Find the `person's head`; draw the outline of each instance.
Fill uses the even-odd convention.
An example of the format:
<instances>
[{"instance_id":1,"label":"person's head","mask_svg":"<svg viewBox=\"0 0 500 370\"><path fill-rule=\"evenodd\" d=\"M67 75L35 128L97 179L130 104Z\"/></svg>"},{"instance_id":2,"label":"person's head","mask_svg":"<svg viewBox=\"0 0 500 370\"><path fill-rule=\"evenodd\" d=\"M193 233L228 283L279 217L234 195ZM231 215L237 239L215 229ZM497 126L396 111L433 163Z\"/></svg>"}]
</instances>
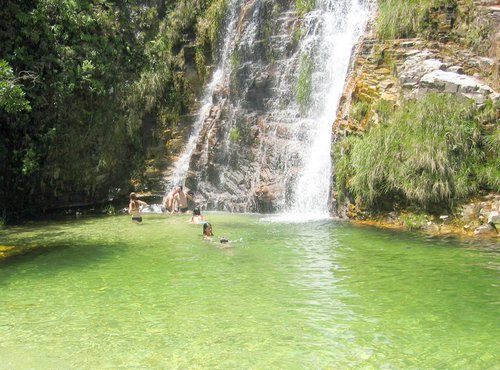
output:
<instances>
[{"instance_id":1,"label":"person's head","mask_svg":"<svg viewBox=\"0 0 500 370\"><path fill-rule=\"evenodd\" d=\"M212 227L210 223L207 222L203 224L203 234L206 236L213 236L213 234Z\"/></svg>"},{"instance_id":2,"label":"person's head","mask_svg":"<svg viewBox=\"0 0 500 370\"><path fill-rule=\"evenodd\" d=\"M178 191L182 191L183 190L183 186L182 185L178 185L177 189L178 187Z\"/></svg>"},{"instance_id":3,"label":"person's head","mask_svg":"<svg viewBox=\"0 0 500 370\"><path fill-rule=\"evenodd\" d=\"M192 198L194 196L194 192L191 190L190 189L187 193L187 195L191 196Z\"/></svg>"},{"instance_id":4,"label":"person's head","mask_svg":"<svg viewBox=\"0 0 500 370\"><path fill-rule=\"evenodd\" d=\"M130 200L135 200L133 201L137 200L137 196L135 192L131 192L130 195Z\"/></svg>"},{"instance_id":5,"label":"person's head","mask_svg":"<svg viewBox=\"0 0 500 370\"><path fill-rule=\"evenodd\" d=\"M200 216L201 214L200 210L197 206L195 209L194 207L193 214L195 216Z\"/></svg>"}]
</instances>

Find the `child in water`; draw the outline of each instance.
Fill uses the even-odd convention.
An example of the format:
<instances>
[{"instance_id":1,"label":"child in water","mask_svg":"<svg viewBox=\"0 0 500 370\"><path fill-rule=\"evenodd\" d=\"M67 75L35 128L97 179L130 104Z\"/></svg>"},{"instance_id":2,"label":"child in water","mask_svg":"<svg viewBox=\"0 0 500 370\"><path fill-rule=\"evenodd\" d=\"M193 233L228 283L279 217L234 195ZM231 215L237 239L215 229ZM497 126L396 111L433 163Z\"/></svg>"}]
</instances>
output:
<instances>
[{"instance_id":1,"label":"child in water","mask_svg":"<svg viewBox=\"0 0 500 370\"><path fill-rule=\"evenodd\" d=\"M142 222L142 218L141 213L142 208L149 206L147 203L142 201L138 199L136 193L132 192L131 194L130 192L130 200L129 204L128 213L132 215L132 221L136 223L140 223Z\"/></svg>"},{"instance_id":2,"label":"child in water","mask_svg":"<svg viewBox=\"0 0 500 370\"><path fill-rule=\"evenodd\" d=\"M208 222L207 222L203 224L203 235L204 239L209 240L211 240L213 235L212 227L210 223Z\"/></svg>"},{"instance_id":3,"label":"child in water","mask_svg":"<svg viewBox=\"0 0 500 370\"><path fill-rule=\"evenodd\" d=\"M213 235L214 236L211 224L209 222L205 222L203 225L203 235L205 240L212 240ZM228 238L222 237L220 239L220 243L224 244L229 242Z\"/></svg>"},{"instance_id":4,"label":"child in water","mask_svg":"<svg viewBox=\"0 0 500 370\"><path fill-rule=\"evenodd\" d=\"M198 224L203 223L205 222L205 218L201 215L200 209L197 207L193 210L193 214L192 217L190 221L192 223L196 223Z\"/></svg>"}]
</instances>

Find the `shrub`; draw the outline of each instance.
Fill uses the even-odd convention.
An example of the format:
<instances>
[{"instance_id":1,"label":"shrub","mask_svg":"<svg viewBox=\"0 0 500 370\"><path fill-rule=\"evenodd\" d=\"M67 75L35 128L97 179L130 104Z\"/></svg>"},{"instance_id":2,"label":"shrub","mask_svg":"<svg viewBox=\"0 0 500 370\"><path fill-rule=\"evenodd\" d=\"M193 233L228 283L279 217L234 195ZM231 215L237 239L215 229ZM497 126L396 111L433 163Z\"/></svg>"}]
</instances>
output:
<instances>
[{"instance_id":1,"label":"shrub","mask_svg":"<svg viewBox=\"0 0 500 370\"><path fill-rule=\"evenodd\" d=\"M198 20L196 32L197 36L196 45L196 62L199 73L202 77L206 77L206 65L216 59L217 51L217 47L228 8L229 4L228 0L213 0L208 8L202 16Z\"/></svg>"},{"instance_id":2,"label":"shrub","mask_svg":"<svg viewBox=\"0 0 500 370\"><path fill-rule=\"evenodd\" d=\"M316 0L295 0L295 5L296 9L300 16L302 16L311 11L315 8L316 2Z\"/></svg>"},{"instance_id":3,"label":"shrub","mask_svg":"<svg viewBox=\"0 0 500 370\"><path fill-rule=\"evenodd\" d=\"M360 122L364 119L370 110L370 104L364 101L358 101L351 106L351 116L355 121Z\"/></svg>"},{"instance_id":4,"label":"shrub","mask_svg":"<svg viewBox=\"0 0 500 370\"><path fill-rule=\"evenodd\" d=\"M407 229L411 231L415 230L419 230L425 227L427 222L426 216L421 214L402 214L401 217L403 224Z\"/></svg>"},{"instance_id":5,"label":"shrub","mask_svg":"<svg viewBox=\"0 0 500 370\"><path fill-rule=\"evenodd\" d=\"M239 141L241 136L239 128L235 127L234 127L230 129L229 134L229 138L232 143L236 143Z\"/></svg>"},{"instance_id":6,"label":"shrub","mask_svg":"<svg viewBox=\"0 0 500 370\"><path fill-rule=\"evenodd\" d=\"M477 119L479 112L471 102L464 102L451 95L430 94L417 101L407 101L393 113L388 113L388 121L372 128L365 136L347 139L335 145L340 146L344 156L337 160L337 177L339 189L343 186L363 205L371 207L388 199L402 198L407 205L415 205L429 210L435 208L449 208L456 201L482 189L498 190L498 148L494 145L498 139L498 129L493 136L483 136Z\"/></svg>"}]
</instances>

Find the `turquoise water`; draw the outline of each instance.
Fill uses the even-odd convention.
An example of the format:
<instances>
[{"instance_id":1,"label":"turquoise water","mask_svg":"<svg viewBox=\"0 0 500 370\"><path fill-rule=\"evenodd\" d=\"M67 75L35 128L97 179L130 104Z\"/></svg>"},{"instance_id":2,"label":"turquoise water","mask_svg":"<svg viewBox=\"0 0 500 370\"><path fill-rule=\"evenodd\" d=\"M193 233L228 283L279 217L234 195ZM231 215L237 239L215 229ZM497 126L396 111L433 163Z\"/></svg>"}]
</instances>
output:
<instances>
[{"instance_id":1,"label":"turquoise water","mask_svg":"<svg viewBox=\"0 0 500 370\"><path fill-rule=\"evenodd\" d=\"M455 240L431 239L418 235L360 227L332 220L303 223L288 223L261 216L213 213L208 215L216 236L226 235L232 242L223 248L219 242L202 240L201 226L187 223L189 216L145 215L143 225L132 224L128 216L119 216L36 223L4 230L0 235L0 244L43 246L38 252L0 262L0 369L129 369L169 368L272 369L342 369L351 368L384 369L499 369L500 310L498 245L459 242Z\"/></svg>"}]
</instances>

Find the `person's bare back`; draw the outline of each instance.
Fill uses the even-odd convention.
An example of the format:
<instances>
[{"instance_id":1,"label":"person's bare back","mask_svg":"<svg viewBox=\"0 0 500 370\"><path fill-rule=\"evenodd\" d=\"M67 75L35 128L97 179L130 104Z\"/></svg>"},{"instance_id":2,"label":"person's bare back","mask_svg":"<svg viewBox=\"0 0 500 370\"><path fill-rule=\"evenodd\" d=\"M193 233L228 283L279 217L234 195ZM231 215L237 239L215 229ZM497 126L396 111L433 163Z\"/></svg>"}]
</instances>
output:
<instances>
[{"instance_id":1,"label":"person's bare back","mask_svg":"<svg viewBox=\"0 0 500 370\"><path fill-rule=\"evenodd\" d=\"M175 195L179 192L178 187L176 187L168 193L163 199L163 205L167 211L168 212L173 212L174 210L173 205L174 207L174 199Z\"/></svg>"}]
</instances>

